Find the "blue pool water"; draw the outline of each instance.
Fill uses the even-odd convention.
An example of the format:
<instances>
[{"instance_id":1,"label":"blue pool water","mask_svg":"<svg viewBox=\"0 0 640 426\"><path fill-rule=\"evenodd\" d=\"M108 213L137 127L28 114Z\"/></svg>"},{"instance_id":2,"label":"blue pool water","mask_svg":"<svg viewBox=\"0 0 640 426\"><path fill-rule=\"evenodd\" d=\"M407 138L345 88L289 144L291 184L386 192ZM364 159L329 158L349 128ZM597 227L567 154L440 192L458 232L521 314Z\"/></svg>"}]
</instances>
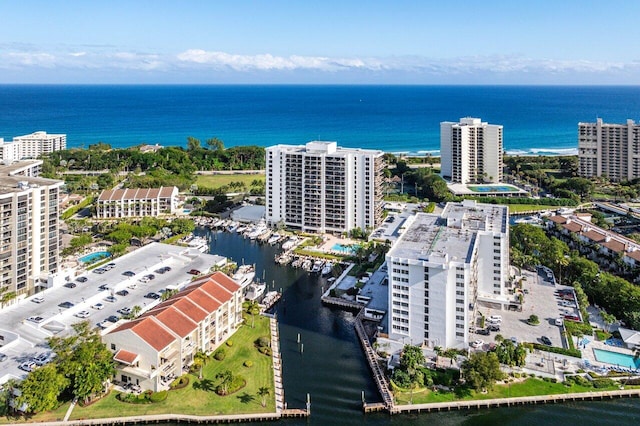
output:
<instances>
[{"instance_id":1,"label":"blue pool water","mask_svg":"<svg viewBox=\"0 0 640 426\"><path fill-rule=\"evenodd\" d=\"M511 186L506 185L500 186L494 186L472 185L468 185L469 189L475 192L487 193L492 192L492 193L499 192L517 192L518 188Z\"/></svg>"},{"instance_id":2,"label":"blue pool water","mask_svg":"<svg viewBox=\"0 0 640 426\"><path fill-rule=\"evenodd\" d=\"M332 246L331 250L342 253L346 255L353 255L359 246L355 245L348 245L346 246L339 243L337 243Z\"/></svg>"},{"instance_id":3,"label":"blue pool water","mask_svg":"<svg viewBox=\"0 0 640 426\"><path fill-rule=\"evenodd\" d=\"M78 262L79 261L86 264L90 264L107 257L110 256L110 253L105 251L101 251L99 252L95 252L78 258Z\"/></svg>"},{"instance_id":4,"label":"blue pool water","mask_svg":"<svg viewBox=\"0 0 640 426\"><path fill-rule=\"evenodd\" d=\"M640 359L634 359L634 357L630 355L624 354L603 350L598 349L594 349L594 353L597 360L608 364L617 365L624 367L635 369L640 368Z\"/></svg>"}]
</instances>

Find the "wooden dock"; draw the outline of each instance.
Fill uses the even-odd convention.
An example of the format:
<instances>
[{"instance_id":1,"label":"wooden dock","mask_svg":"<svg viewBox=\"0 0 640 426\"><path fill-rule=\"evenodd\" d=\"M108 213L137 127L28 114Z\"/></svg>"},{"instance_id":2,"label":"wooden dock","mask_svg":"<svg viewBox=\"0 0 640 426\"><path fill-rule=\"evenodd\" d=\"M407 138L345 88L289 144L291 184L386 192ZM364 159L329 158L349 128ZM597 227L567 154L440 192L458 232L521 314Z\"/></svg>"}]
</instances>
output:
<instances>
[{"instance_id":1,"label":"wooden dock","mask_svg":"<svg viewBox=\"0 0 640 426\"><path fill-rule=\"evenodd\" d=\"M360 311L363 307L363 305L354 301L350 301L345 299L335 297L327 296L322 296L321 301L326 305L332 306L336 306L345 309L355 311Z\"/></svg>"}]
</instances>

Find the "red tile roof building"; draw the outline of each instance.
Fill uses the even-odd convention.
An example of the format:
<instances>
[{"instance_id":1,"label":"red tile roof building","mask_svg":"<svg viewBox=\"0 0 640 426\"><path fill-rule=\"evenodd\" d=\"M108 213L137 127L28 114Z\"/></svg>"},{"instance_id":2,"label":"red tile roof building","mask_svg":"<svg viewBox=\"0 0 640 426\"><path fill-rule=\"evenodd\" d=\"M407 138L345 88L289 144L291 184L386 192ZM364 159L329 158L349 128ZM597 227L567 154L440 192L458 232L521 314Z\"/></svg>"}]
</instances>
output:
<instances>
[{"instance_id":1,"label":"red tile roof building","mask_svg":"<svg viewBox=\"0 0 640 426\"><path fill-rule=\"evenodd\" d=\"M223 343L242 324L242 305L243 297L241 287L222 272L215 272L190 283L186 288L167 300L152 308L139 317L123 324L103 336L103 340L109 349L114 352L114 359L117 363L116 381L137 384L143 389L160 390L167 389L173 378L179 376L184 368L189 366L193 361L195 353L199 351L210 353Z\"/></svg>"},{"instance_id":2,"label":"red tile roof building","mask_svg":"<svg viewBox=\"0 0 640 426\"><path fill-rule=\"evenodd\" d=\"M101 219L112 218L156 216L163 214L172 214L176 211L178 202L178 187L161 187L159 188L139 188L106 190L101 193L96 203L96 217Z\"/></svg>"}]
</instances>

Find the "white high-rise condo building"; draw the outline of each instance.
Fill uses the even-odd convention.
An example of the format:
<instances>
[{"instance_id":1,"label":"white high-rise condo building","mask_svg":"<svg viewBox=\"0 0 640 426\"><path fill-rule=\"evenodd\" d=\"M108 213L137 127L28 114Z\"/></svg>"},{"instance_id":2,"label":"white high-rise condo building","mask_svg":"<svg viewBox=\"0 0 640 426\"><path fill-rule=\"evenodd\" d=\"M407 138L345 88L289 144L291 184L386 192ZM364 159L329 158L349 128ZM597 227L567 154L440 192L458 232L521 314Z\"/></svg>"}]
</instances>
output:
<instances>
[{"instance_id":1,"label":"white high-rise condo building","mask_svg":"<svg viewBox=\"0 0 640 426\"><path fill-rule=\"evenodd\" d=\"M602 119L597 119L596 123L578 123L578 140L579 172L580 177L590 178L605 176L613 181L623 181L632 180L640 177L640 125L631 120L627 120L626 124L613 124L603 123Z\"/></svg>"},{"instance_id":2,"label":"white high-rise condo building","mask_svg":"<svg viewBox=\"0 0 640 426\"><path fill-rule=\"evenodd\" d=\"M37 285L46 286L48 276L59 271L59 188L63 185L63 181L36 177L43 161L38 160L15 163L9 166L0 166L0 288L5 288L19 296L31 295Z\"/></svg>"},{"instance_id":3,"label":"white high-rise condo building","mask_svg":"<svg viewBox=\"0 0 640 426\"><path fill-rule=\"evenodd\" d=\"M283 224L290 228L313 232L347 232L358 227L364 230L378 226L382 219L383 152L375 150L340 148L336 142L314 141L303 145L277 145L266 148L266 221L272 225Z\"/></svg>"},{"instance_id":4,"label":"white high-rise condo building","mask_svg":"<svg viewBox=\"0 0 640 426\"><path fill-rule=\"evenodd\" d=\"M503 167L503 126L489 124L478 118L461 118L459 122L441 122L441 143L440 147L441 155L441 176L452 183L498 183L502 181Z\"/></svg>"},{"instance_id":5,"label":"white high-rise condo building","mask_svg":"<svg viewBox=\"0 0 640 426\"><path fill-rule=\"evenodd\" d=\"M48 134L42 130L28 135L14 137L12 142L0 140L0 160L5 164L9 164L13 161L24 159L34 159L43 154L48 154L57 151L66 149L66 134Z\"/></svg>"},{"instance_id":6,"label":"white high-rise condo building","mask_svg":"<svg viewBox=\"0 0 640 426\"><path fill-rule=\"evenodd\" d=\"M386 255L389 281L389 338L408 344L460 348L466 348L470 339L468 330L475 325L478 304L498 310L505 308L510 302L505 295L509 274L509 248L508 207L501 205L479 204L472 200L466 200L460 203L448 203L440 215L419 213L407 219L405 231Z\"/></svg>"}]
</instances>

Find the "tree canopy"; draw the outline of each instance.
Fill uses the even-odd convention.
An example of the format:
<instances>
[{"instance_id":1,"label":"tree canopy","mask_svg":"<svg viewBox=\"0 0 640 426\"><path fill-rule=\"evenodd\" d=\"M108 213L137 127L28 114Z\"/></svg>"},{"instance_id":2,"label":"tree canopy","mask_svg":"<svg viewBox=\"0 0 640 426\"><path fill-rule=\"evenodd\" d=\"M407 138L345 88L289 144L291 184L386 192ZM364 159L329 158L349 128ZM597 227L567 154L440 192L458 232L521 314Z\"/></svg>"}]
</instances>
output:
<instances>
[{"instance_id":1,"label":"tree canopy","mask_svg":"<svg viewBox=\"0 0 640 426\"><path fill-rule=\"evenodd\" d=\"M504 376L500 368L500 363L497 355L493 352L474 352L468 359L463 362L461 370L467 384L472 388L476 390L491 389L497 380L501 380Z\"/></svg>"}]
</instances>

